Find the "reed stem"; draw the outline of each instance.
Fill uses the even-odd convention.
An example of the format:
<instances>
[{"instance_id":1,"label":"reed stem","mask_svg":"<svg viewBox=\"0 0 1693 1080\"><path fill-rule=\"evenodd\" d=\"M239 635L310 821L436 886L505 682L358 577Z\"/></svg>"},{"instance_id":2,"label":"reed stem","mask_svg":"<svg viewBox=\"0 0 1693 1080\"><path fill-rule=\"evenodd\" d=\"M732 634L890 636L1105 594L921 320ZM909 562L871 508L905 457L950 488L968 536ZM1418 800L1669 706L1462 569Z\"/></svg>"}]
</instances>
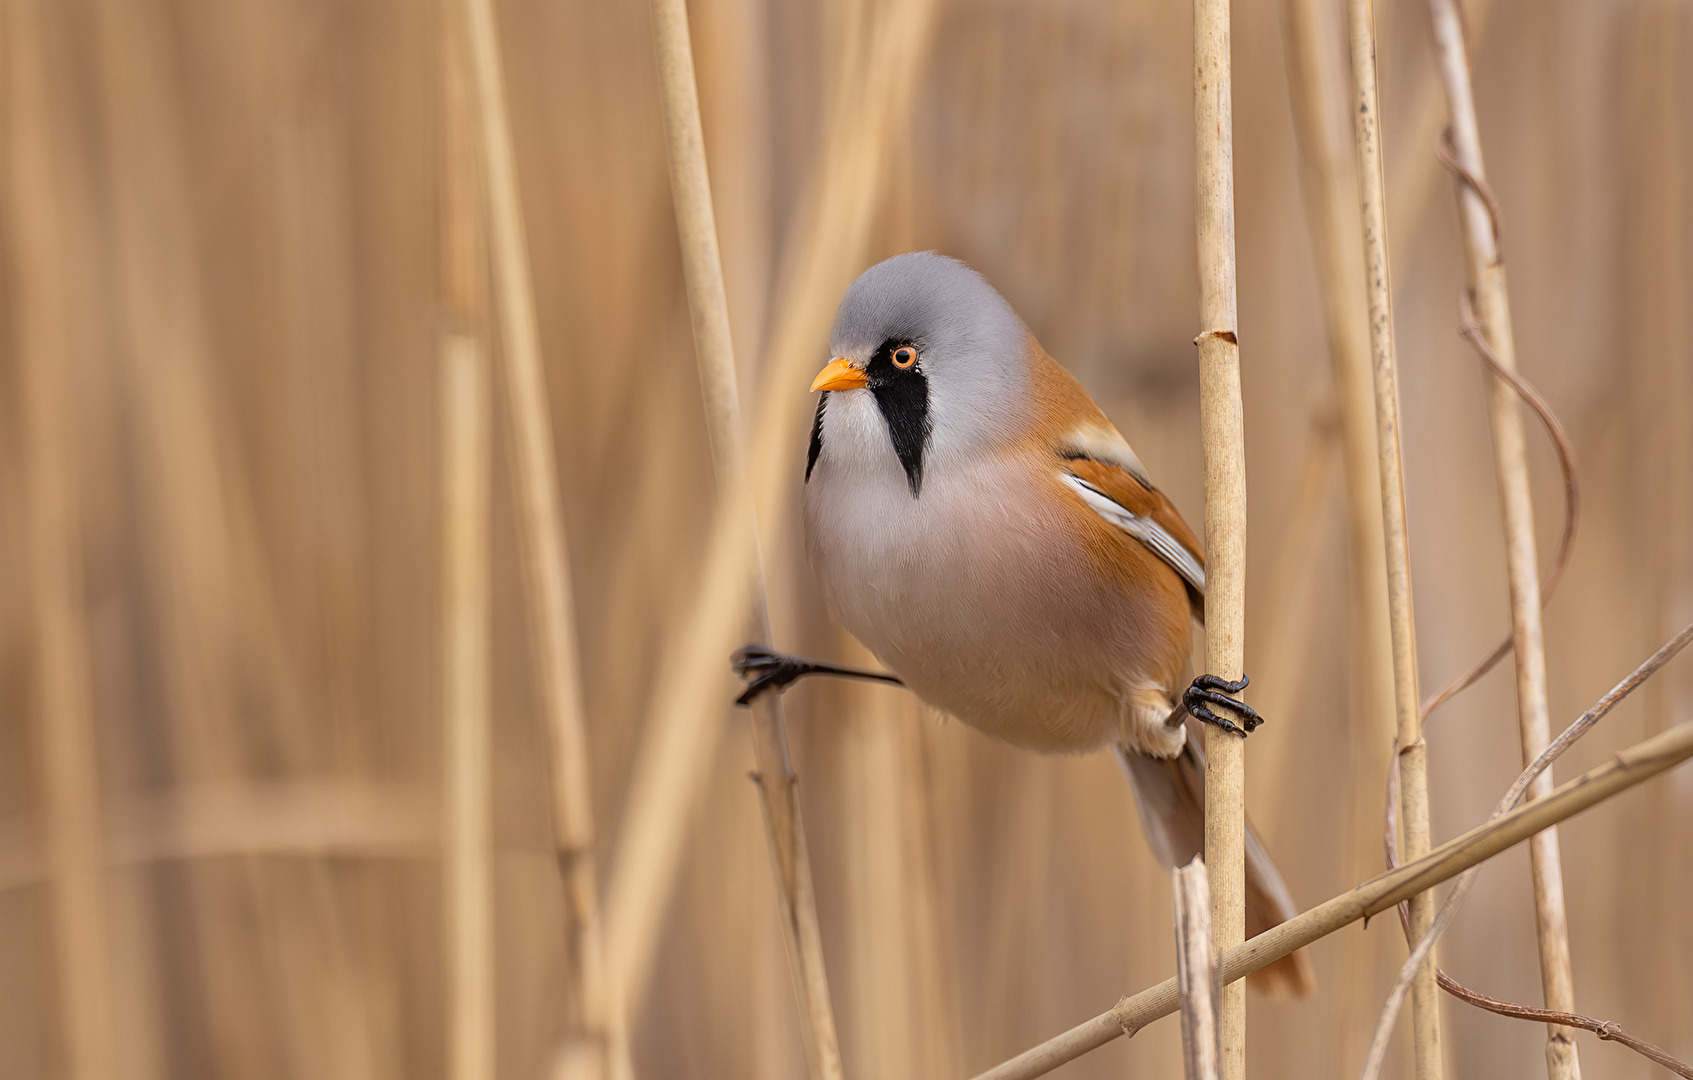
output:
<instances>
[{"instance_id":1,"label":"reed stem","mask_svg":"<svg viewBox=\"0 0 1693 1080\"><path fill-rule=\"evenodd\" d=\"M1496 470L1504 521L1521 747L1525 764L1543 752L1550 739L1539 573L1523 426L1515 391L1503 378L1486 374ZM1488 192L1475 109L1468 51L1460 15L1452 0L1429 0L1436 55L1450 110L1449 147L1457 167L1457 189L1470 287L1482 333L1501 367L1517 370L1508 294L1494 204ZM1546 1007L1557 1012L1575 1012L1573 978L1557 830L1547 830L1531 840L1530 856L1543 991ZM1549 1024L1546 1052L1549 1080L1580 1080L1580 1067L1572 1029ZM1551 770L1545 771L1530 790L1530 798L1541 798L1554 787Z\"/></svg>"},{"instance_id":2,"label":"reed stem","mask_svg":"<svg viewBox=\"0 0 1693 1080\"><path fill-rule=\"evenodd\" d=\"M1206 672L1234 682L1243 672L1245 618L1245 456L1236 309L1229 0L1195 0L1194 11L1197 246L1200 281L1201 332L1198 336L1205 491L1204 527L1207 574L1205 605ZM1205 863L1209 874L1213 932L1218 949L1231 948L1245 939L1244 746L1241 737L1214 726L1206 727ZM1218 1023L1222 1050L1221 1077L1241 1080L1245 1071L1245 987L1240 983L1223 988Z\"/></svg>"},{"instance_id":3,"label":"reed stem","mask_svg":"<svg viewBox=\"0 0 1693 1080\"><path fill-rule=\"evenodd\" d=\"M1430 849L1430 835L1425 743L1421 739L1415 632L1403 482L1400 410L1390 277L1372 0L1349 0L1347 5L1354 86L1354 126L1377 422L1378 460L1387 573L1399 769L1404 800L1405 847L1409 858L1418 859ZM1411 989L1416 1080L1440 1080L1443 1070L1434 955L1419 970ZM1410 915L1414 938L1421 939L1433 921L1433 897L1412 897Z\"/></svg>"},{"instance_id":4,"label":"reed stem","mask_svg":"<svg viewBox=\"0 0 1693 1080\"><path fill-rule=\"evenodd\" d=\"M495 1073L495 1033L489 658L489 563L490 471L487 356L480 340L467 333L448 330L441 340L443 572L442 618L444 771L443 862L448 968L448 1077L452 1080L493 1080Z\"/></svg>"},{"instance_id":5,"label":"reed stem","mask_svg":"<svg viewBox=\"0 0 1693 1080\"><path fill-rule=\"evenodd\" d=\"M1485 822L1398 869L1379 875L1223 953L1218 966L1220 979L1231 983L1360 919L1367 919L1426 891L1543 830L1693 758L1693 723L1688 721L1614 754L1610 761L1558 787L1548 798L1531 801ZM1118 1002L1117 1006L978 1076L973 1080L1032 1080L1119 1037L1134 1034L1152 1022L1179 1010L1180 994L1175 977Z\"/></svg>"},{"instance_id":6,"label":"reed stem","mask_svg":"<svg viewBox=\"0 0 1693 1080\"><path fill-rule=\"evenodd\" d=\"M568 552L559 498L551 420L504 88L496 21L490 0L464 0L462 7L480 151L510 430L514 503L529 628L551 756L549 772L554 839L563 884L572 989L579 1011L577 1030L562 1049L562 1059L587 1076L599 1075L595 1059L614 1077L629 1073L625 1026L606 985L597 897L589 760Z\"/></svg>"},{"instance_id":7,"label":"reed stem","mask_svg":"<svg viewBox=\"0 0 1693 1080\"><path fill-rule=\"evenodd\" d=\"M1337 107L1346 101L1339 70L1326 61L1319 0L1284 0L1285 36L1292 112L1301 158L1301 181L1321 294L1327 341L1334 372L1340 429L1351 559L1354 698L1365 727L1360 740L1386 757L1394 729L1393 666L1385 569L1386 562L1367 311L1363 289L1356 187L1350 174ZM1358 792L1373 810L1379 801L1376 789ZM1367 751L1362 760L1376 759Z\"/></svg>"},{"instance_id":8,"label":"reed stem","mask_svg":"<svg viewBox=\"0 0 1693 1080\"><path fill-rule=\"evenodd\" d=\"M738 493L747 488L735 361L702 131L686 8L682 0L654 0L653 11L673 198L716 479L721 492ZM843 1072L823 955L808 854L779 694L763 694L750 705L757 776L777 883L782 921L812 1080L836 1080ZM763 585L754 550L749 628L754 640L769 640L769 625ZM740 513L756 533L752 506L740 508L744 498L730 495L724 506Z\"/></svg>"},{"instance_id":9,"label":"reed stem","mask_svg":"<svg viewBox=\"0 0 1693 1080\"><path fill-rule=\"evenodd\" d=\"M1177 947L1177 965L1185 1080L1218 1080L1221 1049L1217 1015L1221 997L1216 979L1210 909L1210 890L1204 861L1197 857L1186 866L1172 869Z\"/></svg>"},{"instance_id":10,"label":"reed stem","mask_svg":"<svg viewBox=\"0 0 1693 1080\"><path fill-rule=\"evenodd\" d=\"M728 699L727 656L748 637L748 589L757 570L759 525L769 533L782 523L811 412L802 393L836 302L863 261L887 154L908 116L935 6L934 0L910 0L886 9L869 30L868 58L849 67L849 83L837 96L794 255L787 264L767 361L760 366L760 391L745 484L722 484L696 590L664 653L652 708L632 772L625 816L608 892L607 965L628 1002L642 998L662 915L674 886L686 832L713 762L721 703L700 689L721 678ZM880 73L867 83L852 74L867 69ZM714 456L727 443L713 437Z\"/></svg>"}]
</instances>

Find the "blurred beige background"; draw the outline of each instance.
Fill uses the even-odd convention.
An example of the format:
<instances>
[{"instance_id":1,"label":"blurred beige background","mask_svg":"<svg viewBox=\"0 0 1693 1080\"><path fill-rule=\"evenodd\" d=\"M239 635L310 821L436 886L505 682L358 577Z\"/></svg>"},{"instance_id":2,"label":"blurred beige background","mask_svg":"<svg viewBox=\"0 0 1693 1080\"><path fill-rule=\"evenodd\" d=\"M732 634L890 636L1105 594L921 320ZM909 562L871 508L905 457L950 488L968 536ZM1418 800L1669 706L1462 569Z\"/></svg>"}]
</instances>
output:
<instances>
[{"instance_id":1,"label":"blurred beige background","mask_svg":"<svg viewBox=\"0 0 1693 1080\"><path fill-rule=\"evenodd\" d=\"M445 1076L440 825L440 379L441 11L391 0L4 0L0 463L0 1079L62 1076L65 1022L44 829L47 723L81 709L98 797L111 1023L124 1079ZM1566 723L1693 615L1693 182L1693 8L1678 0L1496 0L1475 42L1480 120L1512 275L1520 364L1569 426L1583 466L1585 512L1571 570L1546 613L1554 725ZM1110 758L1041 759L1004 748L888 689L807 682L786 697L848 1076L965 1077L1094 1014L1173 970L1169 886L1141 840L1127 788ZM946 0L935 13L906 122L892 124L867 250L836 253L856 268L899 250L934 247L980 267L1107 409L1190 521L1200 521L1189 7L1170 0ZM694 587L714 497L665 165L646 4L500 0L497 12L573 574L603 882L615 859L629 775L670 630ZM1301 904L1313 904L1381 868L1382 721L1354 710L1347 544L1326 347L1288 102L1280 3L1237 0L1233 31L1240 315L1250 483L1248 661L1257 697L1281 709L1249 744L1248 805ZM1508 625L1501 536L1479 365L1454 332L1463 271L1450 184L1416 122L1433 89L1423 4L1389 0L1378 9L1418 627L1425 693L1472 663ZM699 0L691 10L732 313L750 410L810 219L832 85L864 90L891 74L848 44L897 0ZM629 1005L638 1077L772 1078L804 1075L746 733L726 666L699 694L721 730L643 995ZM492 539L497 1051L500 1077L544 1077L571 1010L540 720L518 572L503 397L495 394ZM1574 820L1562 833L1580 1007L1693 1059L1693 771L1684 769ZM1250 1001L1250 1070L1260 1078L1353 1076L1403 941L1387 917L1314 946L1321 990L1311 1003ZM1502 668L1430 721L1435 838L1480 821L1519 767L1511 679ZM1488 994L1540 1000L1525 854L1495 860L1441 948L1447 969ZM790 521L765 555L779 648L863 661L823 612ZM1541 1076L1543 1028L1446 1005L1453 1076ZM1564 777L1689 714L1693 664L1680 660L1559 763ZM1180 1034L1166 1022L1065 1068L1065 1078L1176 1075ZM1562 513L1554 458L1529 428L1544 553ZM1629 1052L1580 1037L1588 1076L1662 1076ZM45 428L28 404L45 384L66 404ZM53 668L52 633L83 667ZM779 400L804 413L813 403L797 382ZM1336 4L1331 61L1345 71Z\"/></svg>"}]
</instances>

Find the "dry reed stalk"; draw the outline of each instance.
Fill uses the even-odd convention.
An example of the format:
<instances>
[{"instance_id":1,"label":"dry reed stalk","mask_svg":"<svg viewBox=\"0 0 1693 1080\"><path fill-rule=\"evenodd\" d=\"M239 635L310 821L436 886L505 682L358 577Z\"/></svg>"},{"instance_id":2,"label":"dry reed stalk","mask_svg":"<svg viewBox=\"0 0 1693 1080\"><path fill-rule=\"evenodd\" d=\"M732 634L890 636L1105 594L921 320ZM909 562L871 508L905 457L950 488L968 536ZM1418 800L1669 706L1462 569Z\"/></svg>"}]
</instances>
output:
<instances>
[{"instance_id":1,"label":"dry reed stalk","mask_svg":"<svg viewBox=\"0 0 1693 1080\"><path fill-rule=\"evenodd\" d=\"M450 1080L494 1080L496 1063L492 851L490 634L490 572L491 462L484 241L475 145L476 120L466 36L449 8L444 11L441 236L440 266L443 325L439 341L441 430L443 751L442 865L447 967L447 1074Z\"/></svg>"},{"instance_id":2,"label":"dry reed stalk","mask_svg":"<svg viewBox=\"0 0 1693 1080\"><path fill-rule=\"evenodd\" d=\"M1317 273L1340 420L1350 563L1352 701L1357 711L1350 753L1352 777L1346 851L1347 878L1366 873L1372 819L1379 804L1381 762L1389 762L1395 726L1392 649L1367 308L1364 294L1357 192L1349 146L1346 77L1328 36L1339 13L1315 0L1283 0L1285 58L1292 115L1300 157L1301 187ZM1348 989L1364 985L1381 961L1382 939L1350 934L1343 942L1342 977ZM1357 1006L1355 993L1341 993L1334 1002L1344 1055L1355 1036L1348 1012ZM1432 176L1435 168L1426 155L1409 157L1418 170ZM1431 77L1420 96L1433 97Z\"/></svg>"},{"instance_id":3,"label":"dry reed stalk","mask_svg":"<svg viewBox=\"0 0 1693 1080\"><path fill-rule=\"evenodd\" d=\"M1436 73L1423 72L1418 75L1415 89L1404 111L1401 133L1387 161L1393 163L1394 199L1388 209L1388 234L1404 241L1396 250L1402 268L1419 238L1426 231L1421 227L1428 216L1441 172L1434 153L1446 124L1447 111L1444 92ZM1466 0L1464 14L1471 44L1480 43L1488 27L1494 0Z\"/></svg>"},{"instance_id":4,"label":"dry reed stalk","mask_svg":"<svg viewBox=\"0 0 1693 1080\"><path fill-rule=\"evenodd\" d=\"M1530 761L1499 802L1490 818L1494 820L1519 804L1541 776L1546 775L1557 758L1598 723L1612 709L1683 650L1693 639L1693 624L1688 625L1615 686ZM1429 930L1418 940L1390 991L1377 1024L1360 1080L1376 1080L1383 1063L1387 1041L1395 1018L1416 971L1432 952L1437 940L1452 921L1479 873L1479 866L1461 875L1441 906ZM1396 860L1389 831L1387 847L1390 866ZM1548 1051L1549 1067L1558 1060ZM1409 925L1404 910L1400 909L1401 920Z\"/></svg>"},{"instance_id":5,"label":"dry reed stalk","mask_svg":"<svg viewBox=\"0 0 1693 1080\"><path fill-rule=\"evenodd\" d=\"M1219 977L1226 982L1235 981L1358 920L1374 916L1457 875L1541 831L1693 758L1693 722L1686 722L1614 754L1608 762L1558 787L1551 795L1492 818L1400 868L1375 877L1231 949L1219 958ZM1134 1034L1152 1022L1178 1011L1180 994L1174 978L1118 1002L1114 1008L978 1076L973 1080L1031 1080L1119 1037Z\"/></svg>"},{"instance_id":6,"label":"dry reed stalk","mask_svg":"<svg viewBox=\"0 0 1693 1080\"><path fill-rule=\"evenodd\" d=\"M1559 540L1549 567L1539 583L1539 604L1544 607L1567 567L1580 517L1580 487L1573 444L1563 426L1542 395L1518 373L1500 363L1475 317L1469 292L1461 293L1460 333L1497 378L1505 382L1536 414L1542 423L1557 455L1563 480L1565 514ZM1514 634L1509 630L1493 651L1426 698L1421 708L1423 723L1439 708L1480 679L1513 650Z\"/></svg>"},{"instance_id":7,"label":"dry reed stalk","mask_svg":"<svg viewBox=\"0 0 1693 1080\"><path fill-rule=\"evenodd\" d=\"M1539 573L1524 434L1515 390L1507 381L1490 375L1487 380L1496 473L1504 521L1521 747L1525 765L1543 751L1550 739ZM1495 208L1487 187L1462 17L1452 0L1429 0L1436 56L1452 119L1448 132L1455 163L1469 282L1482 332L1500 366L1515 372L1514 336ZM1530 840L1530 855L1543 992L1548 1010L1575 1012L1573 980L1557 830L1548 830ZM1546 1053L1549 1080L1579 1080L1580 1068L1572 1030L1549 1025ZM1554 785L1548 769L1531 789L1530 798L1543 797Z\"/></svg>"},{"instance_id":8,"label":"dry reed stalk","mask_svg":"<svg viewBox=\"0 0 1693 1080\"><path fill-rule=\"evenodd\" d=\"M1536 1008L1496 999L1469 989L1440 969L1436 977L1442 989L1467 1003L1503 1016L1579 1028L1597 1034L1602 1040L1618 1042L1683 1076L1693 1078L1693 1067L1679 1061L1655 1045L1628 1033L1615 1023L1577 1014ZM1622 699L1693 641L1693 625L1687 626L1573 724L1535 760L1513 786L1497 813L1512 804L1565 750L1590 729ZM1384 832L1388 869L1397 869L1398 859L1391 819L1398 792L1389 788L1389 826ZM1443 910L1457 907L1475 869L1460 877L1458 886L1443 904ZM1404 905L1400 905L1400 920L1409 938L1409 928Z\"/></svg>"},{"instance_id":9,"label":"dry reed stalk","mask_svg":"<svg viewBox=\"0 0 1693 1080\"><path fill-rule=\"evenodd\" d=\"M721 491L737 493L747 488L737 377L700 116L686 8L681 0L653 0L653 15L673 199L716 479ZM843 1074L823 955L809 860L779 694L764 694L752 704L753 745L794 985L812 1080L833 1080ZM758 641L769 639L768 613L755 553L752 565L750 630ZM738 510L756 535L753 507L740 508L743 498L726 498L724 510Z\"/></svg>"},{"instance_id":10,"label":"dry reed stalk","mask_svg":"<svg viewBox=\"0 0 1693 1080\"><path fill-rule=\"evenodd\" d=\"M1414 620L1402 469L1401 424L1393 322L1383 168L1381 157L1374 21L1372 0L1347 0L1354 89L1354 125L1377 422L1378 456L1394 674L1394 694L1401 789L1405 794L1404 826L1407 857L1418 858L1430 849L1426 745L1421 738ZM1440 1080L1443 1070L1434 957L1430 955L1413 984L1413 1032L1417 1080ZM1409 910L1414 933L1421 938L1433 921L1433 897L1413 897Z\"/></svg>"},{"instance_id":11,"label":"dry reed stalk","mask_svg":"<svg viewBox=\"0 0 1693 1080\"><path fill-rule=\"evenodd\" d=\"M444 773L443 860L448 998L448 1075L451 1080L492 1080L495 1074L495 1033L489 655L489 557L490 475L488 363L481 341L463 330L449 329L440 340L442 433L443 595L442 616ZM449 236L459 223L448 222Z\"/></svg>"},{"instance_id":12,"label":"dry reed stalk","mask_svg":"<svg viewBox=\"0 0 1693 1080\"><path fill-rule=\"evenodd\" d=\"M1245 620L1245 457L1236 310L1229 0L1194 0L1194 40L1197 233L1201 329L1198 336L1205 490L1204 539L1207 567L1205 606L1206 672L1234 682L1242 675ZM1205 729L1206 786L1205 861L1210 876L1214 936L1219 949L1231 948L1245 939L1244 805L1244 739L1213 725ZM1218 1026L1222 1049L1221 1074L1227 1080L1239 1080L1245 1075L1245 984L1236 984L1223 989Z\"/></svg>"},{"instance_id":13,"label":"dry reed stalk","mask_svg":"<svg viewBox=\"0 0 1693 1080\"><path fill-rule=\"evenodd\" d=\"M101 1080L115 1075L117 1062L109 923L106 908L106 869L88 625L82 571L84 554L75 432L75 363L55 161L56 155L37 3L23 0L8 7L5 35L10 156L4 193L8 231L15 359L18 367L25 473L29 599L34 630L34 728L48 874L54 984L64 1073L71 1080Z\"/></svg>"},{"instance_id":14,"label":"dry reed stalk","mask_svg":"<svg viewBox=\"0 0 1693 1080\"><path fill-rule=\"evenodd\" d=\"M1185 1075L1188 1080L1218 1080L1221 1049L1217 1012L1221 1001L1213 960L1215 955L1211 931L1209 882L1204 861L1197 857L1186 866L1172 869L1177 947L1177 973Z\"/></svg>"},{"instance_id":15,"label":"dry reed stalk","mask_svg":"<svg viewBox=\"0 0 1693 1080\"><path fill-rule=\"evenodd\" d=\"M785 508L810 412L799 390L814 363L834 306L861 262L870 231L886 148L906 123L934 9L934 0L894 3L869 29L868 59L853 71L876 70L879 76L837 96L791 262L766 363L760 366L761 389L745 484L722 484L696 592L664 650L651 716L642 736L625 803L627 807L607 896L607 964L626 1001L639 1001L644 993L661 919L673 889L685 834L714 760L715 726L724 706L700 688L720 684L729 652L745 639L748 590L757 562L759 524L772 537L786 517ZM724 444L714 436L714 455Z\"/></svg>"},{"instance_id":16,"label":"dry reed stalk","mask_svg":"<svg viewBox=\"0 0 1693 1080\"><path fill-rule=\"evenodd\" d=\"M702 123L711 132L712 164L717 181L714 191L727 293L736 299L731 306L731 324L742 376L749 377L763 351L763 338L769 322L769 294L774 258L775 207L772 126L774 74L767 60L770 40L769 15L758 0L724 0L700 7L694 14L693 34L701 93Z\"/></svg>"},{"instance_id":17,"label":"dry reed stalk","mask_svg":"<svg viewBox=\"0 0 1693 1080\"><path fill-rule=\"evenodd\" d=\"M579 1009L579 1039L566 1042L561 1059L573 1075L625 1074L628 1057L623 1016L606 985L595 867L590 772L568 556L558 492L553 437L510 129L496 25L491 0L464 0L461 14L468 54L486 206L512 452L514 496L530 636L551 753L549 772L554 839L563 885L572 990Z\"/></svg>"},{"instance_id":18,"label":"dry reed stalk","mask_svg":"<svg viewBox=\"0 0 1693 1080\"><path fill-rule=\"evenodd\" d=\"M1682 1077L1693 1080L1693 1067L1677 1059L1657 1045L1629 1033L1613 1021L1602 1021L1580 1014L1533 1008L1493 998L1466 988L1441 971L1438 978L1442 989L1468 1003L1499 1015L1589 1031L1604 1041L1617 1042Z\"/></svg>"},{"instance_id":19,"label":"dry reed stalk","mask_svg":"<svg viewBox=\"0 0 1693 1080\"><path fill-rule=\"evenodd\" d=\"M1330 60L1324 41L1322 11L1317 0L1284 0L1286 62L1293 116L1300 154L1302 189L1320 287L1328 348L1333 365L1341 436L1351 559L1353 662L1365 741L1383 752L1364 759L1385 758L1391 735L1393 662L1390 639L1378 457L1367 310L1363 289L1357 200L1339 111L1346 100L1342 74ZM1374 801L1377 789L1359 785L1359 796Z\"/></svg>"}]
</instances>

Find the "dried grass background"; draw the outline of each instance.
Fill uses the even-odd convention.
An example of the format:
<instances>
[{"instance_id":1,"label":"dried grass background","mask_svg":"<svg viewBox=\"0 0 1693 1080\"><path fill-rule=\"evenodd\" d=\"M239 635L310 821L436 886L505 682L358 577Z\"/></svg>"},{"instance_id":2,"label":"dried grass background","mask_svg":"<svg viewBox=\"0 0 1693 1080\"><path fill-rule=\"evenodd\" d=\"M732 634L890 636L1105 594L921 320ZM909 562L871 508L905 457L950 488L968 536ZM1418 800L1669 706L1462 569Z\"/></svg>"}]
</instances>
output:
<instances>
[{"instance_id":1,"label":"dried grass background","mask_svg":"<svg viewBox=\"0 0 1693 1080\"><path fill-rule=\"evenodd\" d=\"M0 1079L63 1076L67 973L54 957L45 802L54 716L90 718L82 769L101 803L105 944L81 952L110 993L114 1073L124 1079L445 1076L439 801L441 727L439 374L440 12L391 0L4 0L0 319ZM1480 118L1512 272L1520 364L1565 420L1581 456L1587 508L1573 564L1545 619L1555 729L1693 616L1693 75L1693 8L1677 0L1495 2L1474 43ZM1140 838L1128 789L1110 758L1045 759L1006 749L886 688L811 683L786 697L848 1076L885 1079L967 1076L1173 971L1169 885ZM942 3L906 135L890 150L869 257L932 246L977 264L1110 413L1191 522L1201 517L1188 5L1147 0ZM573 572L605 881L665 636L690 597L714 498L669 196L646 4L505 0L497 7ZM1300 902L1314 903L1379 870L1385 723L1353 710L1343 499L1331 435L1330 377L1287 98L1279 3L1241 0L1233 12L1239 283L1249 481L1248 667L1257 697L1283 709L1248 745L1247 802ZM1455 331L1463 265L1449 182L1411 131L1431 79L1424 6L1392 0L1379 8L1412 549L1425 689L1467 667L1508 626L1503 555L1480 368ZM724 704L709 785L631 1029L639 1077L776 1078L804 1072L747 742L727 666L700 698ZM797 244L844 24L894 0L700 0L691 10L732 313L749 403ZM520 590L502 396L495 394L492 540L497 1052L501 1077L545 1076L568 1010L560 887L550 847L546 754ZM1685 769L1562 827L1578 1006L1693 1058L1693 774ZM1335 1078L1355 1071L1403 939L1389 917L1316 945L1320 994L1311 1004L1249 1003L1252 1075ZM1520 766L1509 676L1501 669L1430 721L1430 778L1437 841L1479 821ZM1475 989L1534 1003L1540 991L1525 852L1492 865L1441 948L1444 966ZM864 661L826 616L796 541L765 552L778 647ZM1459 1076L1541 1076L1542 1029L1446 1005L1447 1043ZM1693 668L1670 667L1558 767L1564 777L1689 714ZM1072 1064L1065 1076L1175 1075L1181 1047L1173 1021ZM1556 535L1560 491L1550 450L1530 429L1543 546ZM1590 1076L1648 1077L1649 1063L1581 1037ZM33 409L57 385L62 410Z\"/></svg>"}]
</instances>

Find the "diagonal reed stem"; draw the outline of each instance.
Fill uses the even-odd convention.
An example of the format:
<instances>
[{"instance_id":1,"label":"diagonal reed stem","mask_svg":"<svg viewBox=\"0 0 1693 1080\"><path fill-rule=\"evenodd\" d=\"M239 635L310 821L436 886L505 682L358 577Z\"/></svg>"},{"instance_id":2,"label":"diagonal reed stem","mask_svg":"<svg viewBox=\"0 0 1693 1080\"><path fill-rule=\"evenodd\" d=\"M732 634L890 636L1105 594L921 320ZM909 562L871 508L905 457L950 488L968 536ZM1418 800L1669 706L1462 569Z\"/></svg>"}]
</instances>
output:
<instances>
[{"instance_id":1,"label":"diagonal reed stem","mask_svg":"<svg viewBox=\"0 0 1693 1080\"><path fill-rule=\"evenodd\" d=\"M1225 952L1219 963L1221 980L1233 982L1360 919L1368 919L1465 871L1541 831L1641 783L1693 757L1693 722L1686 722L1614 754L1610 761L1558 787L1550 796L1526 804L1483 823L1400 868L1375 877ZM1179 990L1174 977L1119 1002L1114 1008L977 1076L973 1080L1031 1080L1119 1037L1132 1034L1179 1009Z\"/></svg>"},{"instance_id":2,"label":"diagonal reed stem","mask_svg":"<svg viewBox=\"0 0 1693 1080\"><path fill-rule=\"evenodd\" d=\"M1496 806L1491 819L1495 820L1520 803L1539 778L1548 774L1554 761L1630 694L1683 650L1693 639L1693 625L1689 625L1668 641L1568 727L1525 767ZM1442 904L1429 930L1419 939L1390 992L1378 1023L1360 1080L1375 1080L1382 1067L1388 1035L1416 966L1430 955L1436 941L1451 922L1479 872L1479 867L1463 874ZM1557 1063L1550 1048L1548 1055L1549 1066ZM1388 858L1394 858L1390 845Z\"/></svg>"},{"instance_id":3,"label":"diagonal reed stem","mask_svg":"<svg viewBox=\"0 0 1693 1080\"><path fill-rule=\"evenodd\" d=\"M757 524L769 532L782 522L797 478L794 467L812 413L801 390L815 365L818 340L826 335L832 308L860 265L868 239L886 157L907 119L934 12L934 0L910 0L889 6L869 31L868 56L846 70L847 86L838 93L791 266L787 267L767 362L760 366L760 392L744 485L723 484L694 595L666 649L634 768L606 902L608 967L627 1002L642 999L662 915L674 886L686 834L711 767L723 704L700 689L721 676L730 650L748 639L747 592L757 566ZM859 71L876 70L880 77L863 84ZM729 444L713 437L714 455Z\"/></svg>"},{"instance_id":4,"label":"diagonal reed stem","mask_svg":"<svg viewBox=\"0 0 1693 1080\"><path fill-rule=\"evenodd\" d=\"M1467 1003L1503 1016L1582 1028L1607 1041L1617 1041L1682 1076L1693 1078L1693 1069L1651 1043L1628 1033L1615 1023L1573 1013L1539 1009L1493 998L1469 989L1442 970L1436 970L1441 989ZM1570 746L1626 696L1693 641L1693 624L1671 639L1558 737L1513 785L1511 800ZM1398 793L1391 783L1388 801L1389 822L1384 834L1388 870L1396 869L1398 862L1392 820ZM1409 938L1409 927L1404 905L1399 906L1402 926Z\"/></svg>"},{"instance_id":5,"label":"diagonal reed stem","mask_svg":"<svg viewBox=\"0 0 1693 1080\"><path fill-rule=\"evenodd\" d=\"M723 506L751 524L755 508L744 504L748 481L742 444L737 377L700 116L686 8L682 0L654 0L653 11L672 190L700 376L719 489L727 494ZM812 1080L833 1080L843 1073L823 955L809 861L779 694L764 694L752 704L753 743L784 932ZM755 640L769 640L769 625L762 578L754 550L749 629Z\"/></svg>"}]
</instances>

